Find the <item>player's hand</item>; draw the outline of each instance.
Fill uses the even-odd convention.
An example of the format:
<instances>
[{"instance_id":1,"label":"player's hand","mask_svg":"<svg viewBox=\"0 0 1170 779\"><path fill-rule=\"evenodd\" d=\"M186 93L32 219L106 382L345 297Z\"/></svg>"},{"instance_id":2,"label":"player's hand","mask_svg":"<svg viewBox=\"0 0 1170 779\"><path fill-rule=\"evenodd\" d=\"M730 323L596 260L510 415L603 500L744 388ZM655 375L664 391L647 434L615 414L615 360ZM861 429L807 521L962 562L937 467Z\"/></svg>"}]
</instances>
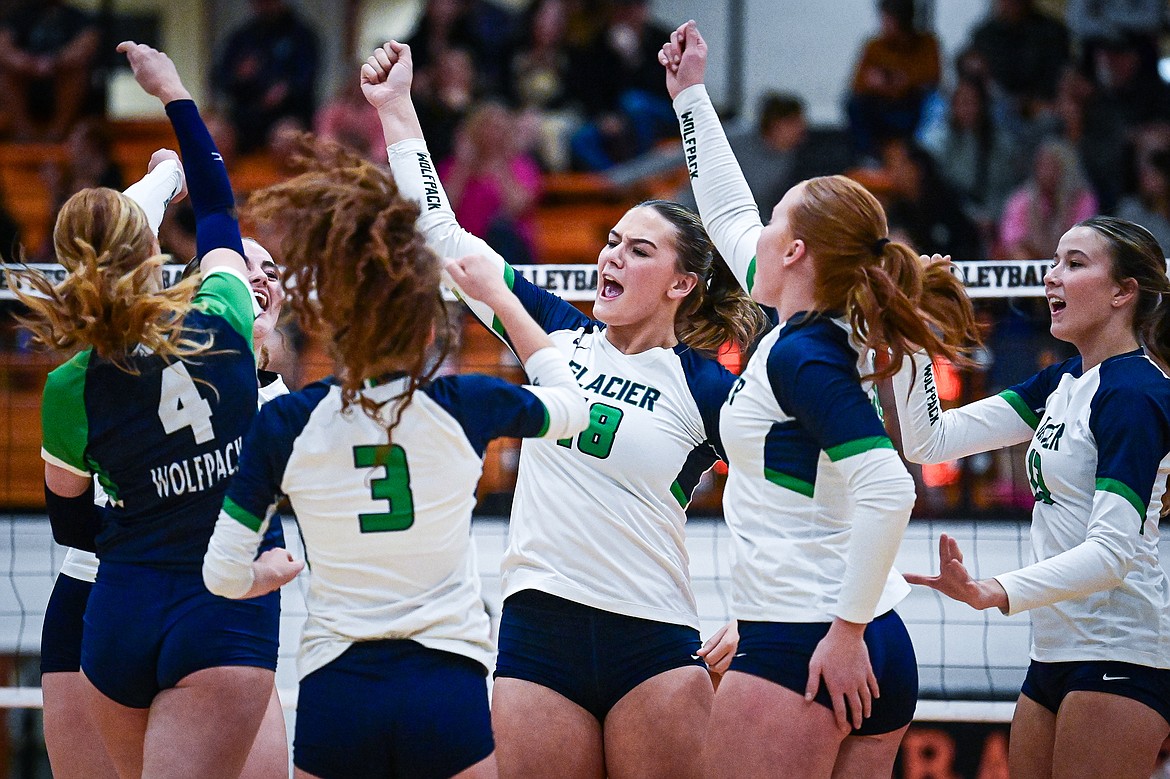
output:
<instances>
[{"instance_id":1,"label":"player's hand","mask_svg":"<svg viewBox=\"0 0 1170 779\"><path fill-rule=\"evenodd\" d=\"M838 728L845 732L861 727L863 720L872 713L872 701L879 696L879 687L873 672L864 638L865 625L848 622L837 618L832 624L827 635L819 642L811 658L805 694L806 701L813 701L823 679L831 699L832 707Z\"/></svg>"},{"instance_id":2,"label":"player's hand","mask_svg":"<svg viewBox=\"0 0 1170 779\"><path fill-rule=\"evenodd\" d=\"M739 638L737 620L732 620L721 628L703 644L697 653L706 663L711 672L718 675L726 673L736 653L738 646Z\"/></svg>"},{"instance_id":3,"label":"player's hand","mask_svg":"<svg viewBox=\"0 0 1170 779\"><path fill-rule=\"evenodd\" d=\"M172 203L180 201L187 196L188 192L187 182L181 158L177 152L164 148L155 151L152 155L148 164L147 173L151 172L160 164L166 160L173 160L178 164L180 173L182 177L182 183L179 191L172 200Z\"/></svg>"},{"instance_id":4,"label":"player's hand","mask_svg":"<svg viewBox=\"0 0 1170 779\"><path fill-rule=\"evenodd\" d=\"M244 598L252 598L272 592L296 578L304 567L304 561L295 559L286 548L273 548L263 553L253 562L254 582L252 588L245 594Z\"/></svg>"},{"instance_id":5,"label":"player's hand","mask_svg":"<svg viewBox=\"0 0 1170 779\"><path fill-rule=\"evenodd\" d=\"M125 40L117 46L117 51L126 55L136 80L144 90L165 104L180 99L191 99L190 94L183 85L174 64L166 54L149 46Z\"/></svg>"},{"instance_id":6,"label":"player's hand","mask_svg":"<svg viewBox=\"0 0 1170 779\"><path fill-rule=\"evenodd\" d=\"M499 266L481 255L468 255L457 259L446 259L444 269L452 282L462 293L483 303L494 309L498 309L501 305L514 299L514 295L508 287L504 279Z\"/></svg>"},{"instance_id":7,"label":"player's hand","mask_svg":"<svg viewBox=\"0 0 1170 779\"><path fill-rule=\"evenodd\" d=\"M966 603L976 609L996 607L1006 611L1009 604L1006 592L996 579L975 580L970 574L963 563L963 555L956 540L944 533L939 536L939 552L940 562L938 575L930 576L919 574L904 574L905 580L910 583L930 587L958 601Z\"/></svg>"},{"instance_id":8,"label":"player's hand","mask_svg":"<svg viewBox=\"0 0 1170 779\"><path fill-rule=\"evenodd\" d=\"M695 22L691 19L671 33L670 40L664 44L658 55L659 62L665 67L667 91L672 100L685 89L694 85L704 83L707 58L707 46L699 32Z\"/></svg>"},{"instance_id":9,"label":"player's hand","mask_svg":"<svg viewBox=\"0 0 1170 779\"><path fill-rule=\"evenodd\" d=\"M361 85L364 96L375 109L381 110L399 100L409 100L413 76L413 65L409 46L395 41L389 41L374 51L361 68Z\"/></svg>"}]
</instances>

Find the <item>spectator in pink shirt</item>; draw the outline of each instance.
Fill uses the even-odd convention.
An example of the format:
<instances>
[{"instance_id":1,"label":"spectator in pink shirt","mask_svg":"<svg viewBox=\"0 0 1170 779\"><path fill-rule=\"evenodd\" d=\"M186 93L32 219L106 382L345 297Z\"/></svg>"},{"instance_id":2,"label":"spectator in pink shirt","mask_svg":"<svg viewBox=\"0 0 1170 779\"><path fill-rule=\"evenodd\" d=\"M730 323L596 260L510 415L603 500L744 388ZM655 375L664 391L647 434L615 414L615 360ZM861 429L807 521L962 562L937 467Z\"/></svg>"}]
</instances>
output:
<instances>
[{"instance_id":1,"label":"spectator in pink shirt","mask_svg":"<svg viewBox=\"0 0 1170 779\"><path fill-rule=\"evenodd\" d=\"M1050 256L1060 237L1075 224L1096 214L1098 209L1097 199L1087 184L1075 151L1064 141L1053 139L1041 144L1034 159L1032 176L1010 196L1004 208L1000 231L1001 249L1006 257L1012 259L1038 259Z\"/></svg>"},{"instance_id":2,"label":"spectator in pink shirt","mask_svg":"<svg viewBox=\"0 0 1170 779\"><path fill-rule=\"evenodd\" d=\"M538 165L527 151L531 134L510 110L499 104L487 102L472 110L457 136L453 155L439 163L439 171L459 223L470 232L482 238L512 264L533 263L535 227L532 210L540 193L541 175Z\"/></svg>"}]
</instances>

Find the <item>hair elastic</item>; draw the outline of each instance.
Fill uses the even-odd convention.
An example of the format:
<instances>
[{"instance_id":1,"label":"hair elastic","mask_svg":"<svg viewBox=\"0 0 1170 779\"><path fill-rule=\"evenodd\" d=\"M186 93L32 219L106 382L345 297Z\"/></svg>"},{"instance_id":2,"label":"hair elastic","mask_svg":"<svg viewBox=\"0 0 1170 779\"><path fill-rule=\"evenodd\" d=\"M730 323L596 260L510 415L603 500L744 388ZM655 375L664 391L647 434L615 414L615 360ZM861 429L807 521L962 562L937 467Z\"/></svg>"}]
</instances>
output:
<instances>
[{"instance_id":1,"label":"hair elastic","mask_svg":"<svg viewBox=\"0 0 1170 779\"><path fill-rule=\"evenodd\" d=\"M884 247L892 241L887 237L881 237L871 246L871 250L874 255L879 256L883 253Z\"/></svg>"}]
</instances>

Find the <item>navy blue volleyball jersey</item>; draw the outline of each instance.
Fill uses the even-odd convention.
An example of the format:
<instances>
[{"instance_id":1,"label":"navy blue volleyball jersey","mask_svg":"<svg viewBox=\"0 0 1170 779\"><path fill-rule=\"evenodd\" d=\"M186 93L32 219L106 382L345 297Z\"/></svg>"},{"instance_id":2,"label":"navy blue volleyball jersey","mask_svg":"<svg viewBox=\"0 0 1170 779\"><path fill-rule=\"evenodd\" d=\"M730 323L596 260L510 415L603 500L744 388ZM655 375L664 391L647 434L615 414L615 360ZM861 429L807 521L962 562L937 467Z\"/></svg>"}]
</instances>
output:
<instances>
[{"instance_id":1,"label":"navy blue volleyball jersey","mask_svg":"<svg viewBox=\"0 0 1170 779\"><path fill-rule=\"evenodd\" d=\"M144 352L130 358L138 376L122 370L88 349L50 373L44 392L42 410L44 460L81 476L96 474L110 498L110 509L97 541L98 559L198 571L231 475L236 471L243 437L257 410L257 385L252 343L252 293L243 275L221 266L206 276L185 321L185 337L211 343L211 350L193 358L168 364L159 356Z\"/></svg>"}]
</instances>

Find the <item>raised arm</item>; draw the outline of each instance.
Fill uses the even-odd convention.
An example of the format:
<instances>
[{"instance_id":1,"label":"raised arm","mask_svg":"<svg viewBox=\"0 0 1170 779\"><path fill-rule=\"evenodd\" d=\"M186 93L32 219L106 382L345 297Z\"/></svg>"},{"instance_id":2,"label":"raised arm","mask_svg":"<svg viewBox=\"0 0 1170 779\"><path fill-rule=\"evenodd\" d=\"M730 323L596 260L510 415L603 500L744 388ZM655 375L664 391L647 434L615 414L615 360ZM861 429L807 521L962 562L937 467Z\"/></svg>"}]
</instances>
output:
<instances>
[{"instance_id":1,"label":"raised arm","mask_svg":"<svg viewBox=\"0 0 1170 779\"><path fill-rule=\"evenodd\" d=\"M387 152L393 175L402 195L419 203L421 211L417 226L426 238L428 246L442 257L480 256L495 268L495 273L507 283L527 310L547 333L584 318L572 305L534 287L515 275L505 259L480 238L464 230L457 221L426 145L410 95L413 72L409 46L392 41L377 49L361 70L362 88L368 102L378 111L388 147ZM505 327L490 305L461 289L455 281L447 277L446 281L482 323L501 336L505 337Z\"/></svg>"},{"instance_id":2,"label":"raised arm","mask_svg":"<svg viewBox=\"0 0 1170 779\"><path fill-rule=\"evenodd\" d=\"M136 202L146 213L151 230L157 237L161 223L167 209L171 203L182 199L187 194L186 179L182 164L178 154L170 149L160 149L153 153L148 165L147 174L122 193Z\"/></svg>"},{"instance_id":3,"label":"raised arm","mask_svg":"<svg viewBox=\"0 0 1170 779\"><path fill-rule=\"evenodd\" d=\"M750 292L754 280L756 248L762 224L755 201L727 139L704 85L708 48L692 20L675 30L658 55L666 71L667 88L680 124L684 153L698 210L711 239L745 291Z\"/></svg>"},{"instance_id":4,"label":"raised arm","mask_svg":"<svg viewBox=\"0 0 1170 779\"><path fill-rule=\"evenodd\" d=\"M197 248L205 278L214 269L220 267L237 271L246 280L246 266L235 209L234 197L223 161L189 93L183 84L172 61L163 53L149 46L127 41L118 45L117 50L125 54L137 80L144 90L162 102L176 134L184 160L191 201L196 217Z\"/></svg>"}]
</instances>

